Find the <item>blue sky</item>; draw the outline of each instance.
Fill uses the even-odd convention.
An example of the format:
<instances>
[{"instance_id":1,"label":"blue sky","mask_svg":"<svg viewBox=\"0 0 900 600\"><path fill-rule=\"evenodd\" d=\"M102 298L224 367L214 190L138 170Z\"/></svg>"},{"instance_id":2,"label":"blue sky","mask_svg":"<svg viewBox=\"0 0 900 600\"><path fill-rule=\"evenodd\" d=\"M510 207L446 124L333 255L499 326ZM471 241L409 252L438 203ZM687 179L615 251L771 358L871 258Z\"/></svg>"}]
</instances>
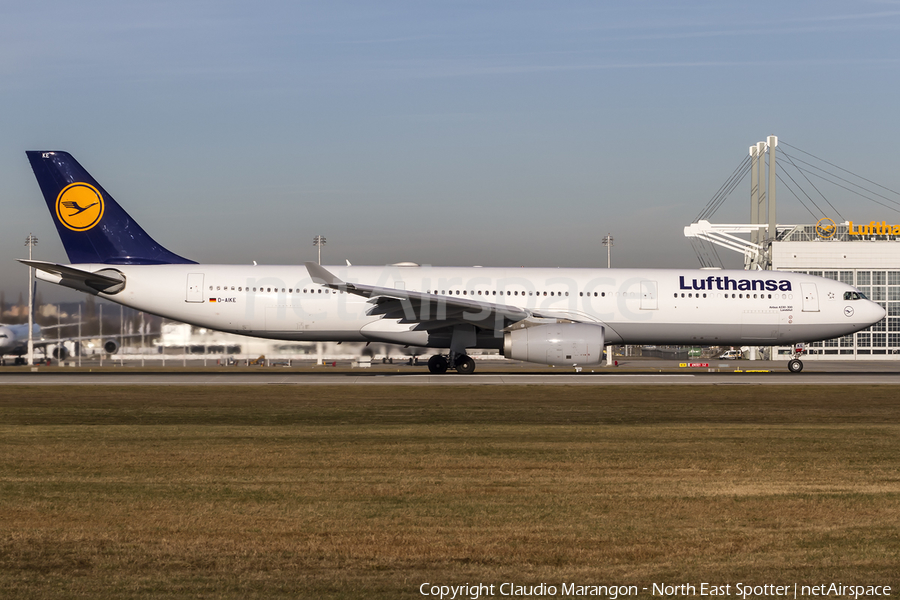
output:
<instances>
[{"instance_id":1,"label":"blue sky","mask_svg":"<svg viewBox=\"0 0 900 600\"><path fill-rule=\"evenodd\" d=\"M25 289L27 271L16 263L29 230L41 239L35 257L58 262L66 259L23 152L32 148L69 150L156 239L173 251L202 262L293 263L314 259L313 235L325 235L324 263L382 264L408 260L425 264L515 266L606 266L602 236L613 233L613 266L696 267L699 263L682 232L757 141L771 134L891 188L900 189L896 147L900 134L900 2L295 2L88 1L50 2L4 4L0 11L0 278L9 300ZM900 221L900 214L835 194L829 198L849 219ZM747 221L749 182L715 216L717 222ZM778 222L810 222L809 213L782 194ZM79 298L44 284L44 298Z\"/></svg>"}]
</instances>

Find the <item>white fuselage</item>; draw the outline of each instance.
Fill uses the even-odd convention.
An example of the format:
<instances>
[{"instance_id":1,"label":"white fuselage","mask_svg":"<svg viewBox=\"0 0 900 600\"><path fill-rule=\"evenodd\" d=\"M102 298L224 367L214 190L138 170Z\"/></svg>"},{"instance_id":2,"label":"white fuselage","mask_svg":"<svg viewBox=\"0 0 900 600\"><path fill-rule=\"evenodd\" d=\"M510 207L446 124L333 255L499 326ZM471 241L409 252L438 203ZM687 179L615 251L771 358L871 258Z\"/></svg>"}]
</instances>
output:
<instances>
[{"instance_id":1,"label":"white fuselage","mask_svg":"<svg viewBox=\"0 0 900 600\"><path fill-rule=\"evenodd\" d=\"M325 268L348 283L365 284L518 307L537 313L544 319L567 320L604 326L606 344L779 345L833 338L859 331L884 317L884 308L859 296L851 286L828 279L788 272L660 269L578 269L397 266L379 267L338 266ZM184 264L140 266L78 264L77 268L89 271L114 268L125 276L126 284L120 293L100 296L133 308L210 329L275 339L310 341L377 341L443 348L437 340L411 322L372 313L373 304L369 299L315 284L304 266L264 266ZM496 341L480 336L478 347L502 347L502 331L490 333ZM39 278L59 283L59 277L40 273Z\"/></svg>"}]
</instances>

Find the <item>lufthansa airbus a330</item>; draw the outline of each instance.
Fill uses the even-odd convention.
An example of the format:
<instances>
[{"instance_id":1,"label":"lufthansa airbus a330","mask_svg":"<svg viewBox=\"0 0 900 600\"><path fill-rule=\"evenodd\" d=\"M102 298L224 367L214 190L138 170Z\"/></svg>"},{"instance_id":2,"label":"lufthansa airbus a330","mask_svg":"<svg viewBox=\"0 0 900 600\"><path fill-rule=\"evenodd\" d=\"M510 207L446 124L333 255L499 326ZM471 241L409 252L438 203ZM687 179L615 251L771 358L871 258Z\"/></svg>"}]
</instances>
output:
<instances>
[{"instance_id":1,"label":"lufthansa airbus a330","mask_svg":"<svg viewBox=\"0 0 900 600\"><path fill-rule=\"evenodd\" d=\"M22 260L39 271L38 278L88 293L140 310L209 329L280 340L379 342L435 348L428 364L430 372L474 372L475 363L467 352L474 349L499 349L507 358L551 365L586 366L600 364L606 344L789 345L850 335L883 319L886 311L849 285L828 279L790 272L662 269L597 269L429 267L406 263L388 266L282 266L198 264L166 249L152 239L69 153L57 151L28 151L28 157L66 251L69 264ZM793 373L803 369L796 353L787 365Z\"/></svg>"}]
</instances>

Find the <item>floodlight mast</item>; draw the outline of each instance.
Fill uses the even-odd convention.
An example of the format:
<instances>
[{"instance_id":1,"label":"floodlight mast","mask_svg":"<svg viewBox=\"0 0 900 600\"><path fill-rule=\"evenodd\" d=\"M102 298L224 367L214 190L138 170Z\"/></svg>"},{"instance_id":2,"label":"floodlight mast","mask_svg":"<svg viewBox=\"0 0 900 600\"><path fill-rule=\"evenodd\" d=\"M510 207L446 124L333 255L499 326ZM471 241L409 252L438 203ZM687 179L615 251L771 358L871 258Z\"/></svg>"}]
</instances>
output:
<instances>
[{"instance_id":1,"label":"floodlight mast","mask_svg":"<svg viewBox=\"0 0 900 600\"><path fill-rule=\"evenodd\" d=\"M30 265L28 268L29 273L28 292L29 290L28 313L28 338L27 355L28 353L27 364L33 367L33 352L34 348L33 331L33 293L34 289L33 278L33 269ZM29 261L32 261L32 248L38 244L38 238L31 233L26 237L25 245L28 247Z\"/></svg>"},{"instance_id":2,"label":"floodlight mast","mask_svg":"<svg viewBox=\"0 0 900 600\"><path fill-rule=\"evenodd\" d=\"M314 236L313 244L317 247L318 251L318 264L321 265L321 249L326 243L326 238L320 235Z\"/></svg>"},{"instance_id":3,"label":"floodlight mast","mask_svg":"<svg viewBox=\"0 0 900 600\"><path fill-rule=\"evenodd\" d=\"M607 234L602 241L603 245L607 247L608 261L607 268L611 268L611 248L614 244L614 239L611 234Z\"/></svg>"}]
</instances>

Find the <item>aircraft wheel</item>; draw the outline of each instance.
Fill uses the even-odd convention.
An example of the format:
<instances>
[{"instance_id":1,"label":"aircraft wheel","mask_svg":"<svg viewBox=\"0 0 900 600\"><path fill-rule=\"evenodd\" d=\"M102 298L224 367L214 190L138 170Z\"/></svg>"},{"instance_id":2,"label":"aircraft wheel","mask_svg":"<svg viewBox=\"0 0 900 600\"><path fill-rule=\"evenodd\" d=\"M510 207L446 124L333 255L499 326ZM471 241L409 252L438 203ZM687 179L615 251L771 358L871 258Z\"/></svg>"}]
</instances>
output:
<instances>
[{"instance_id":1,"label":"aircraft wheel","mask_svg":"<svg viewBox=\"0 0 900 600\"><path fill-rule=\"evenodd\" d=\"M429 358L428 363L428 368L431 373L438 374L446 373L448 369L448 361L444 356L440 355L434 355Z\"/></svg>"},{"instance_id":2,"label":"aircraft wheel","mask_svg":"<svg viewBox=\"0 0 900 600\"><path fill-rule=\"evenodd\" d=\"M463 355L457 359L456 364L456 369L458 373L466 374L470 374L474 372L476 367L475 363L473 359L467 355Z\"/></svg>"},{"instance_id":3,"label":"aircraft wheel","mask_svg":"<svg viewBox=\"0 0 900 600\"><path fill-rule=\"evenodd\" d=\"M794 373L798 373L802 371L803 365L801 361L797 359L793 359L788 362L788 368L790 372Z\"/></svg>"}]
</instances>

